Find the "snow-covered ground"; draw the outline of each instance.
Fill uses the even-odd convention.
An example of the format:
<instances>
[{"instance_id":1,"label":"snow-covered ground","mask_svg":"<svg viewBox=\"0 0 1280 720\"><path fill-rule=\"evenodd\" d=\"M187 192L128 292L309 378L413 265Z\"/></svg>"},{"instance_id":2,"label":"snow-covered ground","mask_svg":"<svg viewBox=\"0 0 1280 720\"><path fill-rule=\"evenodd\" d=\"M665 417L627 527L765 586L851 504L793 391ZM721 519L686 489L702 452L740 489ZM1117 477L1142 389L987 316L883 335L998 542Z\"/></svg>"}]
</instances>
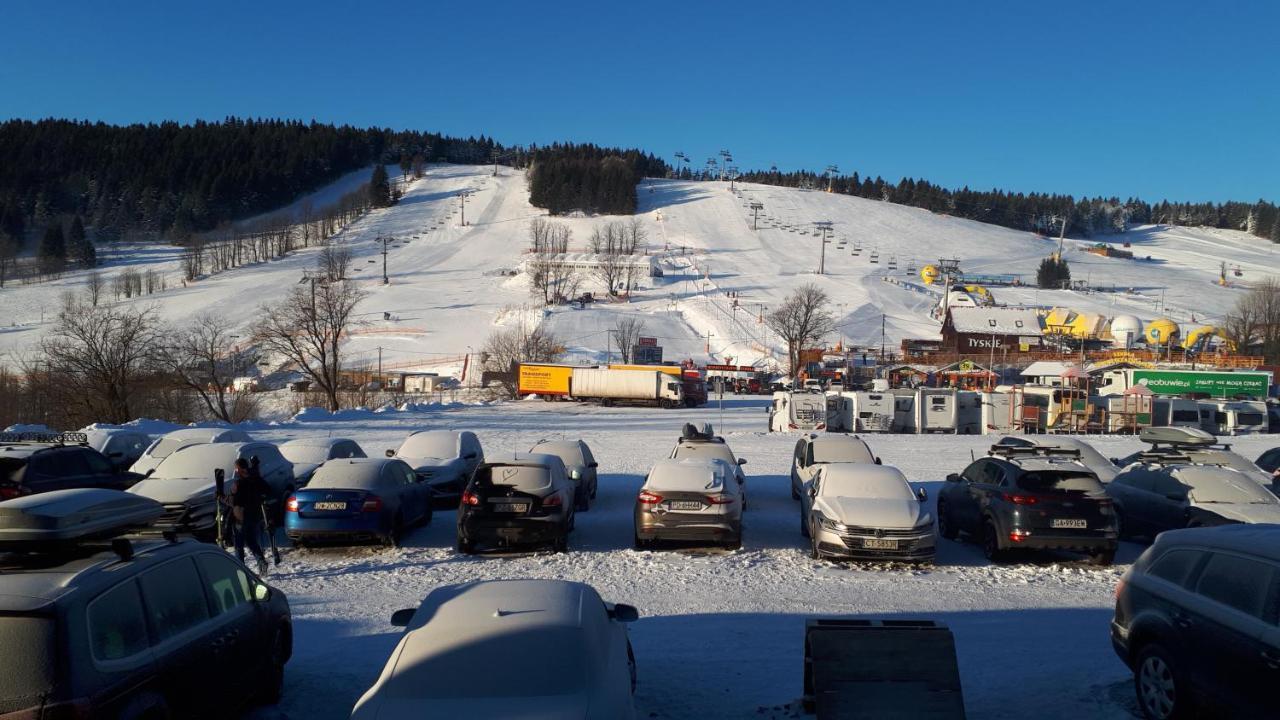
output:
<instances>
[{"instance_id":1,"label":"snow-covered ground","mask_svg":"<svg viewBox=\"0 0 1280 720\"><path fill-rule=\"evenodd\" d=\"M1094 568L1068 556L1043 557L1026 564L991 566L975 546L940 540L936 567L837 564L810 560L798 530L799 509L788 493L789 462L796 436L765 433L764 399L726 399L722 423L718 407L669 411L527 402L396 411L345 411L333 419L322 413L253 429L255 435L275 442L313 434L356 438L372 456L395 446L411 430L448 428L476 430L487 451L525 449L543 437L581 437L590 444L601 465L599 497L590 512L580 515L569 554L527 553L464 557L454 554L455 512L438 510L431 525L414 531L401 549L337 548L290 551L270 580L289 594L296 630L296 653L288 669L285 699L278 709L261 709L254 717L342 718L377 675L398 638L388 620L393 610L413 606L439 585L489 578L562 578L589 582L607 599L637 605L644 617L630 628L639 666L638 718L793 718L802 690L802 631L805 618L815 616L908 617L944 621L955 634L968 715L973 718L1129 718L1133 709L1130 675L1110 649L1108 634L1115 582L1143 548L1125 542L1114 568ZM715 422L746 465L752 501L740 552L632 550L632 502L651 463L669 453L682 422ZM992 440L978 436L897 436L870 436L872 450L929 491L931 504L944 475L961 469ZM1129 453L1140 445L1132 438L1091 438L1106 457ZM1275 440L1254 437L1236 443L1252 459Z\"/></svg>"},{"instance_id":2,"label":"snow-covered ground","mask_svg":"<svg viewBox=\"0 0 1280 720\"><path fill-rule=\"evenodd\" d=\"M374 363L381 347L384 366L459 371L464 354L478 350L496 324L543 321L562 338L573 360L604 360L607 333L620 313L643 315L646 335L658 337L668 359L712 359L745 364L782 355L782 345L758 319L801 283L817 282L831 295L845 341L879 346L883 316L887 343L894 348L902 337L936 337L939 325L927 315L940 291L922 286L914 270L941 257L957 258L966 273L1016 273L1031 281L1038 263L1057 243L1028 233L935 214L920 209L820 192L739 183L737 195L723 182L646 181L637 189L640 220L667 276L647 284L630 303L600 304L588 309L536 309L525 278L498 274L517 267L528 244L528 222L545 212L529 205L524 174L505 167L494 178L491 166L432 166L425 178L410 183L399 205L370 213L344 231L355 255L353 275L370 294L357 311L362 322L348 347L350 361ZM1248 284L1276 271L1275 245L1238 231L1146 226L1108 240L1128 240L1141 260L1106 259L1079 251L1093 241L1066 240L1074 278L1130 292L1039 291L1033 288L994 288L998 303L1058 305L1109 314L1131 313L1150 321L1162 297L1166 314L1181 322L1213 322L1227 312ZM315 249L183 285L175 247L129 246L100 250L108 276L124 265L165 273L169 290L127 302L154 307L161 318L178 324L201 312L216 312L235 333L245 338L260 305L281 298L315 262ZM0 293L5 310L0 326L0 363L29 350L50 330L61 293L81 287L86 274L74 271L51 283L6 286ZM556 218L574 231L570 250L583 251L593 228L618 217ZM832 220L834 233L826 252L826 275L816 276L820 244L811 224L817 220ZM360 178L357 172L314 194L316 203L350 188ZM1216 285L1221 260L1241 268L1242 278L1228 272L1233 288ZM389 284L382 285L382 235L396 238L387 255ZM763 203L760 230L751 230L750 202ZM458 192L471 190L462 226ZM589 277L581 289L600 293L599 283Z\"/></svg>"}]
</instances>

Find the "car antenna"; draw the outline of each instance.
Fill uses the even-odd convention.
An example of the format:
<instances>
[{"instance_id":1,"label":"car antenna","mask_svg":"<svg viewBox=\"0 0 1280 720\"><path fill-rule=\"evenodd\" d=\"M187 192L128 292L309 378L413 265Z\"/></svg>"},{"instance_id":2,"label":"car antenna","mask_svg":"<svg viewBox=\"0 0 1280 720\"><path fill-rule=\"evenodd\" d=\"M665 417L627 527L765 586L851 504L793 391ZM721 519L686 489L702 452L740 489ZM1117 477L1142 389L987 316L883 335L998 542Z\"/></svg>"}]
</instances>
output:
<instances>
[{"instance_id":1,"label":"car antenna","mask_svg":"<svg viewBox=\"0 0 1280 720\"><path fill-rule=\"evenodd\" d=\"M974 452L972 448L970 448L971 462L976 461L976 457Z\"/></svg>"}]
</instances>

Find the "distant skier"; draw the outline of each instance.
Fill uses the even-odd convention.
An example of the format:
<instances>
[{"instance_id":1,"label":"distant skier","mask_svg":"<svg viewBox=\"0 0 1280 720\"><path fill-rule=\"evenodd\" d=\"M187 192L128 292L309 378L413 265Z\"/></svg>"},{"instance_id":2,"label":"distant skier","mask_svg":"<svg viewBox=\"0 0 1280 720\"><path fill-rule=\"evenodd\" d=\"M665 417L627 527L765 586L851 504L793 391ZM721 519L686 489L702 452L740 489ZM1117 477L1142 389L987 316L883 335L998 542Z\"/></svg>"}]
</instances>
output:
<instances>
[{"instance_id":1,"label":"distant skier","mask_svg":"<svg viewBox=\"0 0 1280 720\"><path fill-rule=\"evenodd\" d=\"M251 466L245 459L241 458L235 461L235 485L231 495L234 546L239 559L244 562L246 544L257 560L258 573L266 575L268 565L261 543L263 520L262 505L269 493L269 488L255 464Z\"/></svg>"}]
</instances>

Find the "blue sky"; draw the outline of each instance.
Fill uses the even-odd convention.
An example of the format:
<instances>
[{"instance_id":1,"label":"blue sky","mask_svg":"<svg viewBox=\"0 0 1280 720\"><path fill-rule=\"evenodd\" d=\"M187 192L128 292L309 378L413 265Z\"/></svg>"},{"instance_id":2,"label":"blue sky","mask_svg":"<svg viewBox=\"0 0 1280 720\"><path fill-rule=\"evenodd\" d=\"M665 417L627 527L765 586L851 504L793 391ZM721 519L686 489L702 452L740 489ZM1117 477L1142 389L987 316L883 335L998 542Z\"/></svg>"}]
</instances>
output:
<instances>
[{"instance_id":1,"label":"blue sky","mask_svg":"<svg viewBox=\"0 0 1280 720\"><path fill-rule=\"evenodd\" d=\"M730 149L740 167L823 168L829 164L895 180L905 174L953 186L1193 200L1280 198L1280 2L1142 2L790 2L397 2L103 2L6 0L0 22L0 118L74 117L118 122L215 119L229 115L274 117L488 135L510 144L571 139L644 148L667 157L682 149L699 164L722 148Z\"/></svg>"}]
</instances>

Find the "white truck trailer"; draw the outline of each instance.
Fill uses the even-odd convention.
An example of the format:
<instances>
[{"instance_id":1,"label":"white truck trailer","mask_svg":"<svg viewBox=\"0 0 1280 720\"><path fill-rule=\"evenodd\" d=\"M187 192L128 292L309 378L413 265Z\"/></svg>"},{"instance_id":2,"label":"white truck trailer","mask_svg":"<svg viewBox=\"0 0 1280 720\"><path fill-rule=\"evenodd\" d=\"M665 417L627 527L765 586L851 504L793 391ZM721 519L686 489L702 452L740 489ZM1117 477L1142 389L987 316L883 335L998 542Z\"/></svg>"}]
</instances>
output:
<instances>
[{"instance_id":1,"label":"white truck trailer","mask_svg":"<svg viewBox=\"0 0 1280 720\"><path fill-rule=\"evenodd\" d=\"M603 404L624 403L652 404L665 408L683 407L684 403L681 379L660 371L644 371L598 368L573 368L568 391L575 400L596 400Z\"/></svg>"}]
</instances>

